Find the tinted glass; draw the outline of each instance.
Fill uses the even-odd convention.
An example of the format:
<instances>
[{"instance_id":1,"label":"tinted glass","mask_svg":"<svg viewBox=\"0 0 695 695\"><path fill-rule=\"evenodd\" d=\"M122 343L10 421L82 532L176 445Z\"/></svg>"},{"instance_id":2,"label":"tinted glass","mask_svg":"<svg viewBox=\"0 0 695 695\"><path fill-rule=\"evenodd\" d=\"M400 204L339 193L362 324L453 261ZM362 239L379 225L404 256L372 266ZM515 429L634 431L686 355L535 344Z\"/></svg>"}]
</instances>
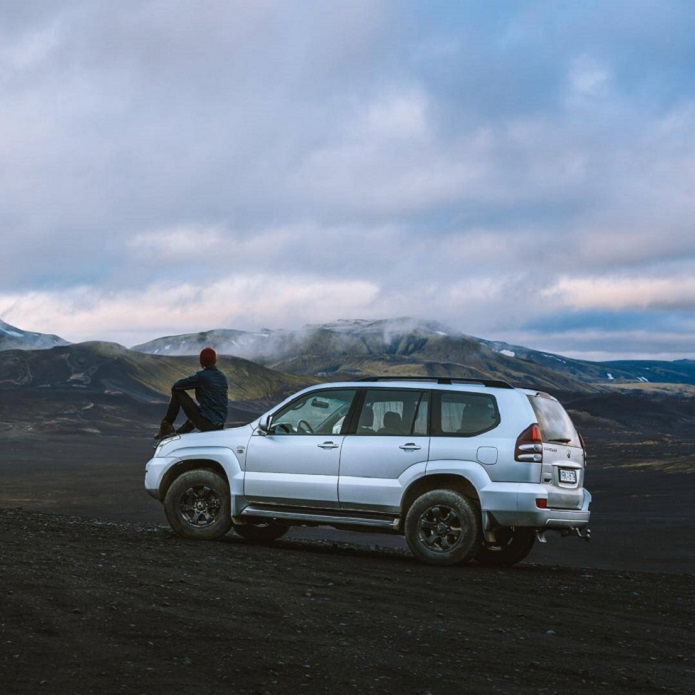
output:
<instances>
[{"instance_id":1,"label":"tinted glass","mask_svg":"<svg viewBox=\"0 0 695 695\"><path fill-rule=\"evenodd\" d=\"M429 403L429 392L416 390L378 389L370 389L366 392L364 402L357 423L356 434L361 435L415 435L426 436L428 427Z\"/></svg>"},{"instance_id":2,"label":"tinted glass","mask_svg":"<svg viewBox=\"0 0 695 695\"><path fill-rule=\"evenodd\" d=\"M483 394L452 392L441 392L438 399L439 405L436 421L436 433L440 435L459 436L472 436L492 429L498 425L500 421L496 400L491 396Z\"/></svg>"},{"instance_id":3,"label":"tinted glass","mask_svg":"<svg viewBox=\"0 0 695 695\"><path fill-rule=\"evenodd\" d=\"M528 396L537 418L542 437L544 442L554 442L576 447L581 446L577 432L569 416L561 404L556 400L548 396Z\"/></svg>"},{"instance_id":4,"label":"tinted glass","mask_svg":"<svg viewBox=\"0 0 695 695\"><path fill-rule=\"evenodd\" d=\"M337 434L341 432L347 414L357 389L335 389L323 391L315 391L294 401L272 417L271 432L275 434Z\"/></svg>"}]
</instances>

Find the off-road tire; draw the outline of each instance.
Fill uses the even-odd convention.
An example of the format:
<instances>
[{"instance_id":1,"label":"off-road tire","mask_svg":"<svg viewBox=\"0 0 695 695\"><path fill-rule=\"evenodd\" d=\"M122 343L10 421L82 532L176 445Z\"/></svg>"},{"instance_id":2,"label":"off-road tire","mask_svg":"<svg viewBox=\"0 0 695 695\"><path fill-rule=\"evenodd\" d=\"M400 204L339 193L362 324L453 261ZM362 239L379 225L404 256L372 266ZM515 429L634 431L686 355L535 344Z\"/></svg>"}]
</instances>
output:
<instances>
[{"instance_id":1,"label":"off-road tire","mask_svg":"<svg viewBox=\"0 0 695 695\"><path fill-rule=\"evenodd\" d=\"M234 525L233 528L235 532L249 542L262 544L271 542L285 535L288 531L289 527L284 525L272 522L267 523L245 524Z\"/></svg>"},{"instance_id":2,"label":"off-road tire","mask_svg":"<svg viewBox=\"0 0 695 695\"><path fill-rule=\"evenodd\" d=\"M435 565L453 565L465 563L475 555L481 545L481 525L480 516L474 502L462 494L452 490L437 489L428 492L418 497L407 512L404 528L406 541L412 553L423 562Z\"/></svg>"},{"instance_id":3,"label":"off-road tire","mask_svg":"<svg viewBox=\"0 0 695 695\"><path fill-rule=\"evenodd\" d=\"M475 556L475 561L482 565L495 566L508 566L519 562L528 556L532 549L535 542L535 530L527 527L507 527L495 530L496 539L494 543L484 543Z\"/></svg>"},{"instance_id":4,"label":"off-road tire","mask_svg":"<svg viewBox=\"0 0 695 695\"><path fill-rule=\"evenodd\" d=\"M164 502L166 516L174 532L181 537L202 540L213 540L224 536L230 529L232 524L230 512L230 492L227 482L218 474L212 471L203 469L194 469L184 473L175 480L167 492Z\"/></svg>"}]
</instances>

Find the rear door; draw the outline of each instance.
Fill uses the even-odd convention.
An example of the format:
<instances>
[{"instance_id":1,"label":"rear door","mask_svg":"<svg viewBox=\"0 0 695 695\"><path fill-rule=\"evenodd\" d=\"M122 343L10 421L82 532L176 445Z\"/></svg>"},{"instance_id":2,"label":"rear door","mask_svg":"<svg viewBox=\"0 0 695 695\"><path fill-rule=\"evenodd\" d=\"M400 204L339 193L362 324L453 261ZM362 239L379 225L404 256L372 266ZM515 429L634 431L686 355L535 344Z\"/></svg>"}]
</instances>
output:
<instances>
[{"instance_id":1,"label":"rear door","mask_svg":"<svg viewBox=\"0 0 695 695\"><path fill-rule=\"evenodd\" d=\"M424 473L428 459L430 439L428 433L430 391L420 389L396 389L374 388L365 390L361 399L359 411L351 430L344 439L340 464L339 487L339 499L341 508L385 513L396 513L399 508L403 487L414 477Z\"/></svg>"}]
</instances>

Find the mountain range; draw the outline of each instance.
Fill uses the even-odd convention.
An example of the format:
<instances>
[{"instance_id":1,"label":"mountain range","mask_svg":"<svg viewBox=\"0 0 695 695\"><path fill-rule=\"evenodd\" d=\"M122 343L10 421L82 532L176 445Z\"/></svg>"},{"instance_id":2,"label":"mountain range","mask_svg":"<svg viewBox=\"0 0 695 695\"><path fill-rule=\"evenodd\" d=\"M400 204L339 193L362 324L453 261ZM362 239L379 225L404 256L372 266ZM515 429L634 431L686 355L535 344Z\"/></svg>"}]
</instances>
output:
<instances>
[{"instance_id":1,"label":"mountain range","mask_svg":"<svg viewBox=\"0 0 695 695\"><path fill-rule=\"evenodd\" d=\"M658 383L662 390L688 393L695 384L695 361L619 361L595 362L580 360L497 341L491 341L464 334L439 323L402 318L386 320L353 320L306 326L297 330L265 330L254 332L221 329L159 338L136 346L132 350L150 354L167 355L178 354L195 355L208 344L223 354L234 354L283 372L334 379L353 378L368 375L451 376L466 378L493 378L554 391L580 392L620 388L653 391Z\"/></svg>"},{"instance_id":2,"label":"mountain range","mask_svg":"<svg viewBox=\"0 0 695 695\"><path fill-rule=\"evenodd\" d=\"M139 353L114 343L86 342L72 345L60 345L51 349L7 350L0 352L0 429L7 436L21 432L51 432L60 433L95 432L121 435L129 430L153 427L164 414L164 404L168 399L171 386L175 381L200 369L197 358L184 356L156 356ZM274 371L241 358L225 357L221 366L228 379L230 403L229 424L247 422L288 395L317 380Z\"/></svg>"},{"instance_id":3,"label":"mountain range","mask_svg":"<svg viewBox=\"0 0 695 695\"><path fill-rule=\"evenodd\" d=\"M200 349L210 344L233 370L240 370L250 379L274 384L261 395L257 387L245 386L244 398L263 398L283 383L288 386L298 383L293 377L333 380L376 375L430 376L504 379L513 384L561 392L583 393L619 390L660 391L690 395L695 394L695 360L662 361L624 361L590 362L463 334L437 322L404 318L384 320L344 320L290 330L263 329L255 332L221 329L163 337L129 348L107 343L84 343L71 345L60 337L25 331L0 322L0 351L11 352L0 359L0 389L60 381L79 388L96 379L104 391L119 391L141 399L162 398L175 378L195 370ZM79 367L84 359L90 365L86 370Z\"/></svg>"}]
</instances>

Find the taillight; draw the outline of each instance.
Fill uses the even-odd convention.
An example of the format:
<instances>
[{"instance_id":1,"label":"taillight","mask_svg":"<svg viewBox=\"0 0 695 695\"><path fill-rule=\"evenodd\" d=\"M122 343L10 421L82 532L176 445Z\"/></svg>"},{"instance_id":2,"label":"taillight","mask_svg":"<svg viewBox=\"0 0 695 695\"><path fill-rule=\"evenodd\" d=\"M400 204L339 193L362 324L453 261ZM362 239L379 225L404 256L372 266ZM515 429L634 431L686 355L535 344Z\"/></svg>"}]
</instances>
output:
<instances>
[{"instance_id":1,"label":"taillight","mask_svg":"<svg viewBox=\"0 0 695 695\"><path fill-rule=\"evenodd\" d=\"M581 433L578 433L579 438L581 447L582 447L583 453L584 463L586 467L587 454L585 441Z\"/></svg>"},{"instance_id":2,"label":"taillight","mask_svg":"<svg viewBox=\"0 0 695 695\"><path fill-rule=\"evenodd\" d=\"M522 462L534 462L541 463L543 460L543 452L542 439L539 426L534 423L528 427L521 433L517 439L515 449L515 460Z\"/></svg>"}]
</instances>

